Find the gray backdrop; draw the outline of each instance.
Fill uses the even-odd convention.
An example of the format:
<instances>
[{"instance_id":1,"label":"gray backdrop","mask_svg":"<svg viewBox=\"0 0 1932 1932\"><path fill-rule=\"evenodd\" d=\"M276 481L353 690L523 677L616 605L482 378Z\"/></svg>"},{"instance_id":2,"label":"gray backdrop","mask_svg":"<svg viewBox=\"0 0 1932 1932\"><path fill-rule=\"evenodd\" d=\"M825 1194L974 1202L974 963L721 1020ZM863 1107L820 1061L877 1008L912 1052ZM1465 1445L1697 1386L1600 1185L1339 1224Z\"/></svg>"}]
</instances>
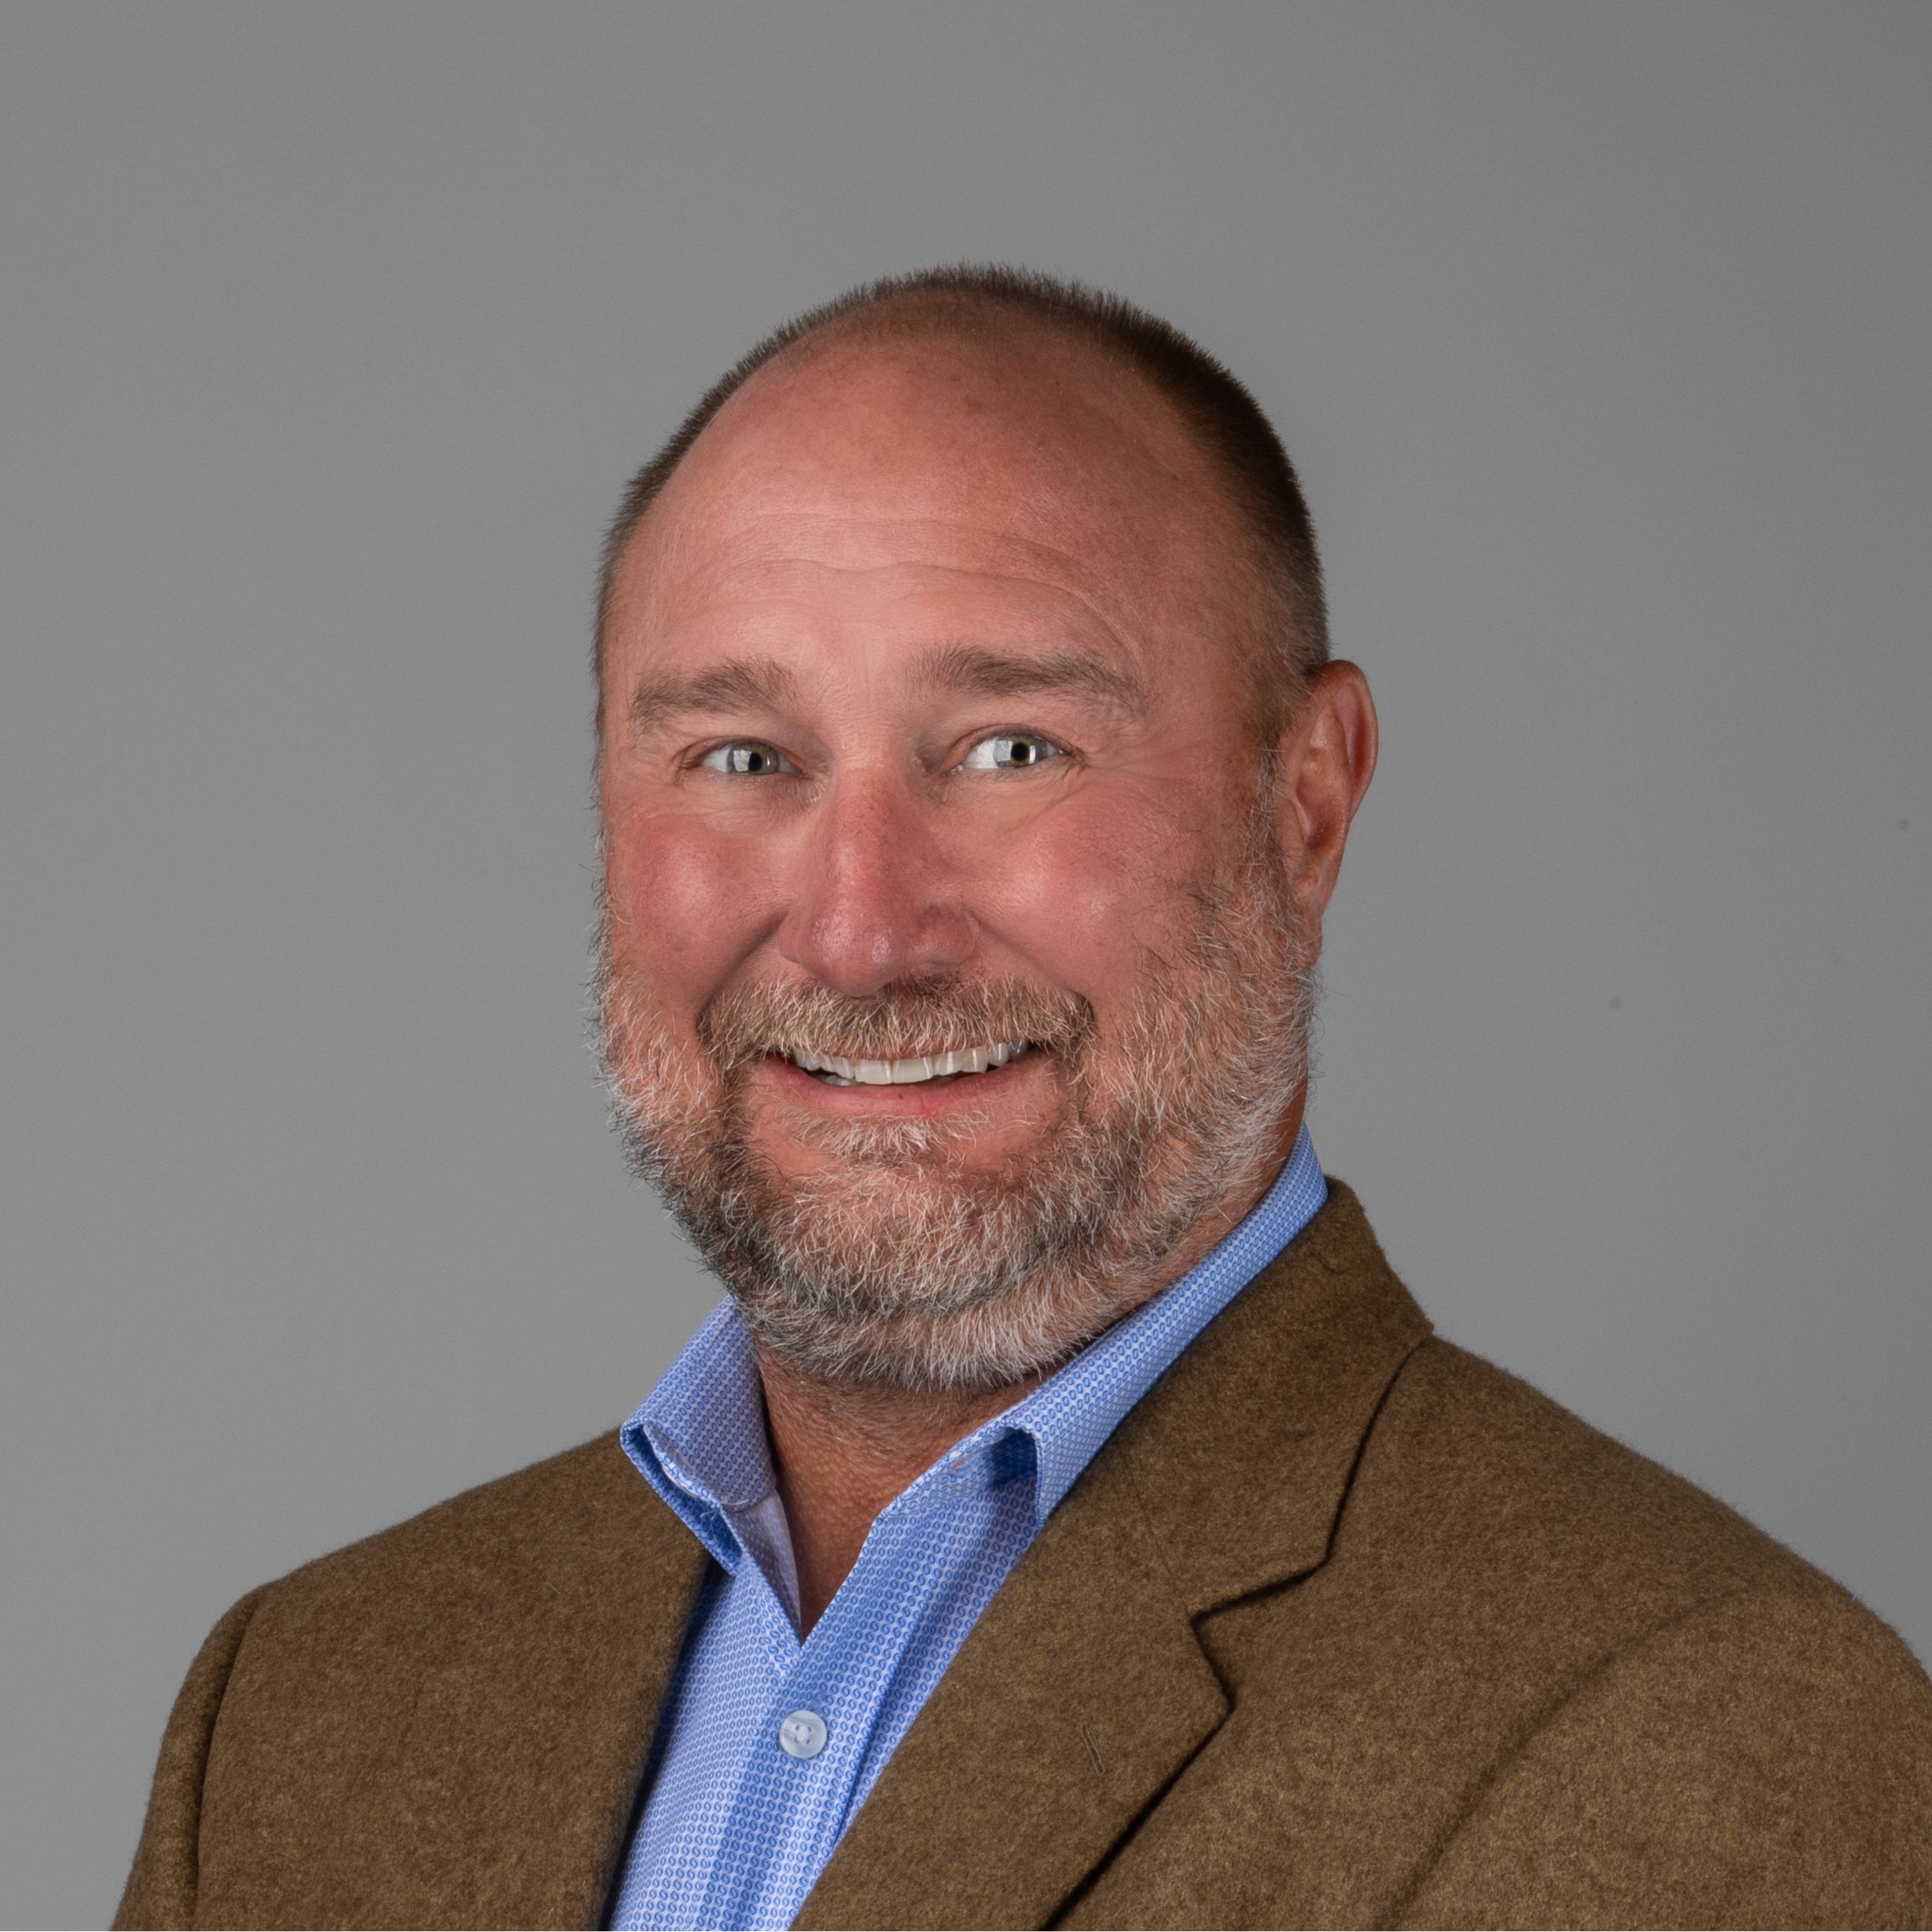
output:
<instances>
[{"instance_id":1,"label":"gray backdrop","mask_svg":"<svg viewBox=\"0 0 1932 1932\"><path fill-rule=\"evenodd\" d=\"M1115 286L1195 332L1253 384L1291 442L1326 540L1340 646L1370 672L1386 745L1334 913L1314 1131L1440 1326L1726 1498L1841 1579L1932 1653L1932 1309L1926 1215L1932 1094L1928 316L1932 8L1912 5L1056 4L54 4L0 13L0 1206L4 1231L0 1920L98 1923L117 1898L167 1703L206 1628L255 1582L621 1419L698 1318L710 1292L608 1139L581 1035L592 872L586 630L595 545L622 481L715 373L785 314L866 275L959 256L1019 260Z\"/></svg>"}]
</instances>

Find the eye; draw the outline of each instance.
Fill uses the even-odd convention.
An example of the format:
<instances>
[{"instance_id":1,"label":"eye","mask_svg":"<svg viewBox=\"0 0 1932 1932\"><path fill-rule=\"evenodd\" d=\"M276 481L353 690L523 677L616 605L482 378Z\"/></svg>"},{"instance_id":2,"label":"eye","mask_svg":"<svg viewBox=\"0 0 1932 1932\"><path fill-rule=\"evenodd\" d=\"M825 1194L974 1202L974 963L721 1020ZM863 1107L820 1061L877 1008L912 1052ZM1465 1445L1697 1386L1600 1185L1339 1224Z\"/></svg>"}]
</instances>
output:
<instances>
[{"instance_id":1,"label":"eye","mask_svg":"<svg viewBox=\"0 0 1932 1932\"><path fill-rule=\"evenodd\" d=\"M715 748L699 760L700 767L730 775L745 776L796 775L798 768L772 746L754 741L737 741Z\"/></svg>"},{"instance_id":2,"label":"eye","mask_svg":"<svg viewBox=\"0 0 1932 1932\"><path fill-rule=\"evenodd\" d=\"M968 750L959 769L973 770L1016 770L1034 767L1048 761L1065 758L1068 754L1052 741L1036 735L1018 733L998 733L981 740Z\"/></svg>"}]
</instances>

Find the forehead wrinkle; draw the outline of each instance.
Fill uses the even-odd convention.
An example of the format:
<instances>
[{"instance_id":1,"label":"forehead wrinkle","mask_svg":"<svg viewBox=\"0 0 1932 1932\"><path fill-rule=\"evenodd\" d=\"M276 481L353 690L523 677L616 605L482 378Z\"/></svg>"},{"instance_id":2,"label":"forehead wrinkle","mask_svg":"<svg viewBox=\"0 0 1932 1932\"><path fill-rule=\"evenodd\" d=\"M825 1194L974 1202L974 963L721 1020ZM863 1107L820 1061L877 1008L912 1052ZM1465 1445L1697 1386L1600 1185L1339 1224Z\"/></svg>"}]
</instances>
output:
<instances>
[{"instance_id":1,"label":"forehead wrinkle","mask_svg":"<svg viewBox=\"0 0 1932 1932\"><path fill-rule=\"evenodd\" d=\"M646 538L627 560L626 574L641 578L655 600L706 601L720 590L741 586L758 590L796 573L823 573L851 580L886 578L904 571L978 578L1070 593L1090 602L1124 592L1123 572L1079 554L1042 530L1000 526L965 515L910 517L880 515L868 502L848 501L844 506L818 510L741 508L723 531L704 526L704 504L677 506L684 514L640 526Z\"/></svg>"},{"instance_id":2,"label":"forehead wrinkle","mask_svg":"<svg viewBox=\"0 0 1932 1932\"><path fill-rule=\"evenodd\" d=\"M811 614L814 601L827 593L842 600L847 617L874 624L898 606L916 614L926 597L962 593L994 601L986 615L962 625L966 641L1040 628L1076 634L1122 651L1150 625L1144 586L1122 573L1102 571L1053 548L970 526L930 526L936 539L922 550L893 551L878 538L880 524L838 531L846 542L812 551L771 541L772 520L761 520L756 534L742 530L668 568L637 568L631 579L650 600L628 628L634 633L701 632L721 618L740 634L769 629L783 638L808 620L815 628L830 613Z\"/></svg>"}]
</instances>

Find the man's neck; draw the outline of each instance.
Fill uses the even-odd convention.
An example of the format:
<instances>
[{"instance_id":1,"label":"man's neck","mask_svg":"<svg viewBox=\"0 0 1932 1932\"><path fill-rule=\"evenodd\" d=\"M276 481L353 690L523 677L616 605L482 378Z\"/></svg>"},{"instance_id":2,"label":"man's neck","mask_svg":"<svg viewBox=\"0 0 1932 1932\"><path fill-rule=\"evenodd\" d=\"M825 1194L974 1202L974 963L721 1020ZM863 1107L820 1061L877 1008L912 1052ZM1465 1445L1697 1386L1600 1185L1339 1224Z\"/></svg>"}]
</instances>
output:
<instances>
[{"instance_id":1,"label":"man's neck","mask_svg":"<svg viewBox=\"0 0 1932 1932\"><path fill-rule=\"evenodd\" d=\"M788 1522L797 1573L800 1635L809 1631L851 1569L876 1515L956 1442L1038 1385L1040 1375L991 1391L956 1394L913 1390L878 1384L831 1384L806 1376L760 1348L760 1363L774 1468Z\"/></svg>"},{"instance_id":2,"label":"man's neck","mask_svg":"<svg viewBox=\"0 0 1932 1932\"><path fill-rule=\"evenodd\" d=\"M808 1633L852 1568L876 1516L954 1444L1040 1385L1046 1371L988 1391L961 1394L911 1390L883 1383L830 1382L804 1373L760 1345L758 1351L775 1474L788 1520L799 1584L800 1634ZM1141 1282L1124 1288L1114 1319L1123 1318L1201 1262L1261 1200L1292 1148L1303 1112L1298 1102L1285 1122L1279 1160L1232 1190Z\"/></svg>"}]
</instances>

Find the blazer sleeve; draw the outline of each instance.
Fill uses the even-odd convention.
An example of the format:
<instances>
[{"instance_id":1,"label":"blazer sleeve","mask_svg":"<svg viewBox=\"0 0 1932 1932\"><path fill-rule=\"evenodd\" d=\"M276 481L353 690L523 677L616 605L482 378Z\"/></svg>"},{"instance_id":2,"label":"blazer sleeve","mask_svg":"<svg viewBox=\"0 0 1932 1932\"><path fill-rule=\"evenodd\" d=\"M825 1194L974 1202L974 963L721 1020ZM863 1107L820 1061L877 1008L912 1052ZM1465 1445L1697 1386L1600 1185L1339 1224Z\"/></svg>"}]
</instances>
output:
<instances>
[{"instance_id":1,"label":"blazer sleeve","mask_svg":"<svg viewBox=\"0 0 1932 1932\"><path fill-rule=\"evenodd\" d=\"M194 1923L198 1879L198 1846L202 1793L213 1730L232 1669L249 1623L266 1592L263 1588L243 1598L220 1619L200 1649L174 1704L164 1736L142 1832L113 1924L116 1929L189 1928Z\"/></svg>"},{"instance_id":2,"label":"blazer sleeve","mask_svg":"<svg viewBox=\"0 0 1932 1932\"><path fill-rule=\"evenodd\" d=\"M1702 1607L1608 1664L1556 1710L1500 1769L1470 1809L1398 1916L1402 1925L1932 1926L1932 1684L1897 1634L1834 1588L1730 1597Z\"/></svg>"}]
</instances>

